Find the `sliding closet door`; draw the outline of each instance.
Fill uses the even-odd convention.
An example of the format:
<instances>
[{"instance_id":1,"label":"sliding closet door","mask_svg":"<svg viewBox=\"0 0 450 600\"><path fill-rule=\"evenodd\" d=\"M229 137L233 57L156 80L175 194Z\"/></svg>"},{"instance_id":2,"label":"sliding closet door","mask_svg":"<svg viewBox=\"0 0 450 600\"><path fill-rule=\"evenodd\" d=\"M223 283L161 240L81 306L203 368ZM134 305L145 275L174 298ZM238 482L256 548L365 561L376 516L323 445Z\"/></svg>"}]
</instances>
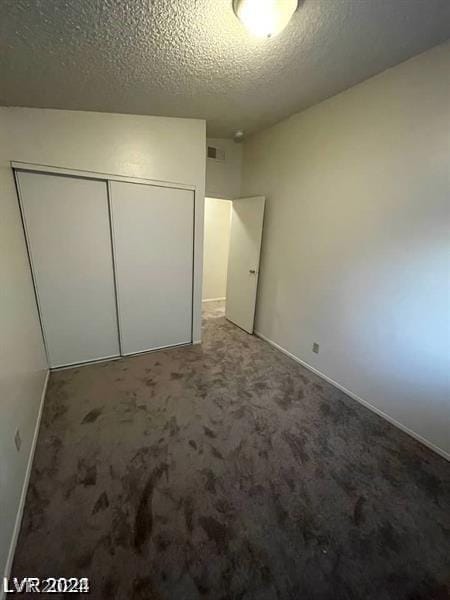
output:
<instances>
[{"instance_id":1,"label":"sliding closet door","mask_svg":"<svg viewBox=\"0 0 450 600\"><path fill-rule=\"evenodd\" d=\"M111 181L110 186L119 317L122 354L128 354L185 343L192 342L192 296L194 195L193 191Z\"/></svg>"},{"instance_id":2,"label":"sliding closet door","mask_svg":"<svg viewBox=\"0 0 450 600\"><path fill-rule=\"evenodd\" d=\"M27 239L46 346L51 368L119 355L118 333L115 300L107 189L107 182L27 172L17 172L17 177Z\"/></svg>"}]
</instances>

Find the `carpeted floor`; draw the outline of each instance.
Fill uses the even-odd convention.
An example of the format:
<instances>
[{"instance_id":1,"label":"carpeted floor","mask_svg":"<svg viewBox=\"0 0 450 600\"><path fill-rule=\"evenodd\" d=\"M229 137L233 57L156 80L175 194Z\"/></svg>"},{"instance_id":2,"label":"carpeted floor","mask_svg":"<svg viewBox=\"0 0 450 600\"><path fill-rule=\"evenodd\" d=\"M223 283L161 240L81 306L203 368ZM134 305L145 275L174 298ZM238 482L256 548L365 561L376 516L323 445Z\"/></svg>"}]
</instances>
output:
<instances>
[{"instance_id":1,"label":"carpeted floor","mask_svg":"<svg viewBox=\"0 0 450 600\"><path fill-rule=\"evenodd\" d=\"M89 576L92 591L88 598L174 600L208 599L283 600L443 600L450 597L450 468L447 462L257 338L248 335L225 320L220 306L207 306L203 345L162 351L123 360L57 372L51 377L13 571L13 576Z\"/></svg>"}]
</instances>

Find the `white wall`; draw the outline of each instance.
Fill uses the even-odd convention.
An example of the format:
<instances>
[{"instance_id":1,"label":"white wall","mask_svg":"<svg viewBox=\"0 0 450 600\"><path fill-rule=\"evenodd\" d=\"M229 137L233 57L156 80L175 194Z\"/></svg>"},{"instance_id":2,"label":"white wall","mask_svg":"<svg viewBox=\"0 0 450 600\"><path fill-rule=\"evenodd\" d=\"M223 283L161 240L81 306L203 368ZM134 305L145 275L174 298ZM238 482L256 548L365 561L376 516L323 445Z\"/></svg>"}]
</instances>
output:
<instances>
[{"instance_id":1,"label":"white wall","mask_svg":"<svg viewBox=\"0 0 450 600\"><path fill-rule=\"evenodd\" d=\"M7 560L23 485L47 370L46 360L38 318L31 278L20 219L14 182L8 164L8 135L5 119L0 117L0 304L0 578L4 571ZM19 427L22 440L21 452L17 452L14 443L14 434Z\"/></svg>"},{"instance_id":2,"label":"white wall","mask_svg":"<svg viewBox=\"0 0 450 600\"><path fill-rule=\"evenodd\" d=\"M225 160L223 161L212 159L207 159L206 164L206 196L214 198L225 199L234 199L240 197L241 183L242 149L242 144L238 144L229 139L213 138L207 138L207 144L217 147L223 150L225 154Z\"/></svg>"},{"instance_id":3,"label":"white wall","mask_svg":"<svg viewBox=\"0 0 450 600\"><path fill-rule=\"evenodd\" d=\"M226 288L229 248L230 234L231 206L231 201L209 198L205 198L205 205L204 253L203 272L203 299L212 299L225 298L226 294Z\"/></svg>"},{"instance_id":4,"label":"white wall","mask_svg":"<svg viewBox=\"0 0 450 600\"><path fill-rule=\"evenodd\" d=\"M266 194L267 198L256 327L259 332L444 452L450 453L450 329L449 324L450 177L450 43L431 50L314 107L292 117L245 142L243 170L243 195ZM313 341L320 343L320 354L312 354Z\"/></svg>"},{"instance_id":5,"label":"white wall","mask_svg":"<svg viewBox=\"0 0 450 600\"><path fill-rule=\"evenodd\" d=\"M194 340L199 341L201 328L201 298L203 243L203 219L205 172L205 121L196 120L19 108L0 108L0 387L0 575L4 570L35 426L46 370L46 365L12 173L9 164L10 160L122 175L163 180L196 185L194 296ZM20 454L15 451L13 437L19 425L23 442Z\"/></svg>"}]
</instances>

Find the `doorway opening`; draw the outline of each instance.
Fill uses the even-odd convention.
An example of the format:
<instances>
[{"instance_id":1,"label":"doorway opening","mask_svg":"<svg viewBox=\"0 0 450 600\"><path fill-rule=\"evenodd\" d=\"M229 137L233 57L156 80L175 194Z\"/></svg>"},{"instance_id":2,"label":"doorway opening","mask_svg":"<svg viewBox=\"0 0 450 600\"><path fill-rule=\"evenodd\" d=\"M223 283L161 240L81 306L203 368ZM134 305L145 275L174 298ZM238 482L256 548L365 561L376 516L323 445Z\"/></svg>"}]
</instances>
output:
<instances>
[{"instance_id":1,"label":"doorway opening","mask_svg":"<svg viewBox=\"0 0 450 600\"><path fill-rule=\"evenodd\" d=\"M262 195L244 198L239 198L232 201L210 198L205 198L204 261L203 288L203 310L205 318L224 316L230 321L248 333L253 334L257 292L265 199Z\"/></svg>"},{"instance_id":2,"label":"doorway opening","mask_svg":"<svg viewBox=\"0 0 450 600\"><path fill-rule=\"evenodd\" d=\"M204 233L203 290L202 294L203 314L211 318L225 316L228 262L229 257L232 204L231 200L206 197L205 202Z\"/></svg>"}]
</instances>

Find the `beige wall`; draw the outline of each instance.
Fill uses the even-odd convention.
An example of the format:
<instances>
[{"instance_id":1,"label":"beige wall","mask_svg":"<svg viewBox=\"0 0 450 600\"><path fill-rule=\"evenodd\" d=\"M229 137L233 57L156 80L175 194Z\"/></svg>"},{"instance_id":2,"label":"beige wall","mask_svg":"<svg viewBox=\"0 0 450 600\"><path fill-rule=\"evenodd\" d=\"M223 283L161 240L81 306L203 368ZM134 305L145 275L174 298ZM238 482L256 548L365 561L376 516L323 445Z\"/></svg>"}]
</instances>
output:
<instances>
[{"instance_id":1,"label":"beige wall","mask_svg":"<svg viewBox=\"0 0 450 600\"><path fill-rule=\"evenodd\" d=\"M204 255L203 281L203 299L212 299L225 298L226 294L226 286L230 235L231 201L222 200L211 198L205 198L205 205Z\"/></svg>"},{"instance_id":2,"label":"beige wall","mask_svg":"<svg viewBox=\"0 0 450 600\"><path fill-rule=\"evenodd\" d=\"M16 519L17 512L23 486L42 393L47 372L47 366L22 229L13 177L7 161L13 157L7 151L9 131L4 118L4 110L0 110L0 320L0 578L5 569ZM14 443L14 434L19 427L22 440L21 451L17 452Z\"/></svg>"},{"instance_id":3,"label":"beige wall","mask_svg":"<svg viewBox=\"0 0 450 600\"><path fill-rule=\"evenodd\" d=\"M14 108L0 108L0 382L0 575L6 563L32 442L47 367L41 337L10 161L18 161L189 184L196 185L194 295L194 339L200 339L203 244L203 222L206 130L204 121L195 120L66 111ZM19 454L14 447L14 432L18 426L21 432L23 443Z\"/></svg>"},{"instance_id":4,"label":"beige wall","mask_svg":"<svg viewBox=\"0 0 450 600\"><path fill-rule=\"evenodd\" d=\"M266 194L267 198L256 325L258 331L443 452L450 453L450 331L449 327L450 173L450 43L431 50L250 138L244 145L243 195ZM320 354L312 353L312 342L320 343Z\"/></svg>"},{"instance_id":5,"label":"beige wall","mask_svg":"<svg viewBox=\"0 0 450 600\"><path fill-rule=\"evenodd\" d=\"M220 148L225 154L225 160L223 161L212 159L207 159L206 164L206 196L214 198L225 199L234 199L240 197L241 181L242 153L242 144L238 144L229 139L213 138L207 138L207 144Z\"/></svg>"}]
</instances>

